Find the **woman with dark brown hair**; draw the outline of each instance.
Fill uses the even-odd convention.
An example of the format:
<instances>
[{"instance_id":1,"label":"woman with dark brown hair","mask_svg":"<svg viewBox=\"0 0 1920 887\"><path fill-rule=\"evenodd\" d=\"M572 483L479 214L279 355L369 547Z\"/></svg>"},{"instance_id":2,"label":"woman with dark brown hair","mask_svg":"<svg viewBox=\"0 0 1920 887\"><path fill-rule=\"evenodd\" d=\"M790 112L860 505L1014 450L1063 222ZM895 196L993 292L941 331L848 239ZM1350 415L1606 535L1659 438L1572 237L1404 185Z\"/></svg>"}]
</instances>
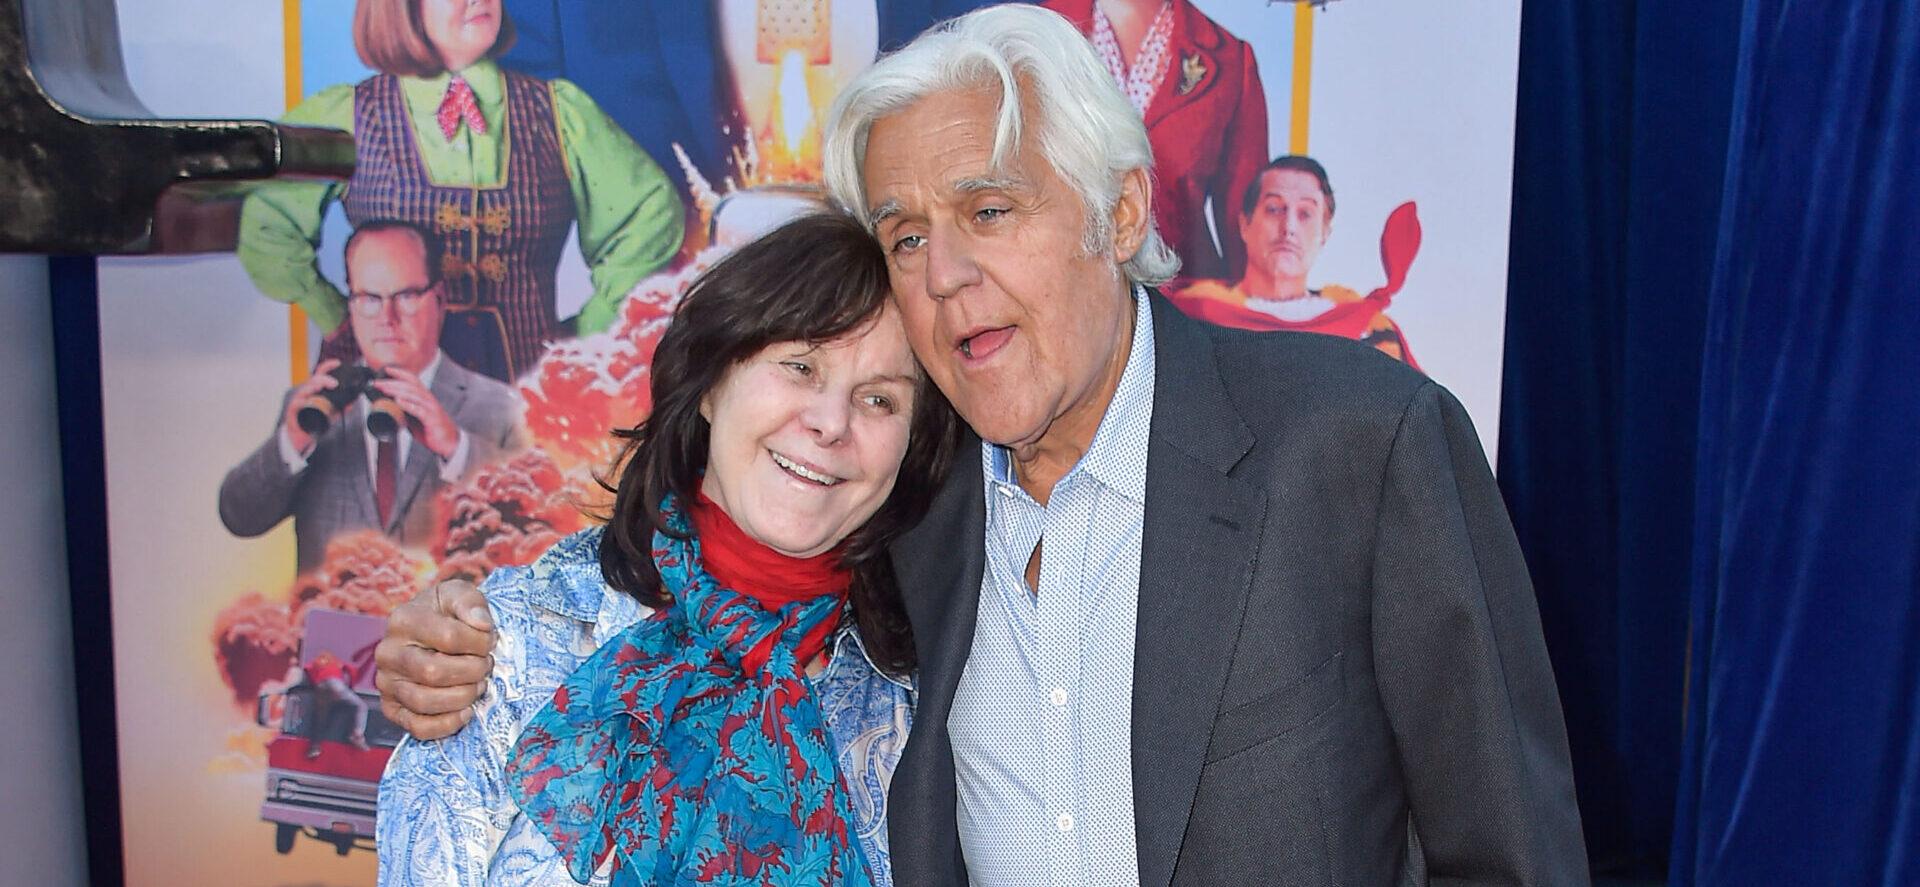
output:
<instances>
[{"instance_id":1,"label":"woman with dark brown hair","mask_svg":"<svg viewBox=\"0 0 1920 887\"><path fill-rule=\"evenodd\" d=\"M354 344L342 327L346 304L337 288L320 275L314 259L327 209L338 200L354 227L368 219L399 219L433 230L446 247L437 261L447 282L450 312L442 338L449 354L468 368L508 381L529 369L552 339L606 329L616 317L619 303L637 282L669 262L681 245L685 208L660 167L584 93L565 80L545 81L499 67L494 61L515 36L498 0L358 0L352 28L360 60L379 73L357 84L328 87L289 111L285 122L345 129L355 134L356 169L349 182L272 183L255 191L244 204L238 255L257 287L271 298L299 305L328 335L320 356L352 363ZM577 221L579 249L589 267L594 292L576 316L563 323L556 314L555 271L570 230Z\"/></svg>"},{"instance_id":2,"label":"woman with dark brown hair","mask_svg":"<svg viewBox=\"0 0 1920 887\"><path fill-rule=\"evenodd\" d=\"M492 675L470 725L447 739L401 744L381 785L378 832L382 884L570 884L605 875L614 884L889 884L884 796L911 722L912 641L886 550L890 541L921 518L954 456L961 432L957 417L914 362L900 319L889 303L885 257L859 222L836 214L794 220L720 261L693 284L660 342L652 363L653 413L626 438L610 523L562 540L530 567L497 570L484 585L498 637Z\"/></svg>"}]
</instances>

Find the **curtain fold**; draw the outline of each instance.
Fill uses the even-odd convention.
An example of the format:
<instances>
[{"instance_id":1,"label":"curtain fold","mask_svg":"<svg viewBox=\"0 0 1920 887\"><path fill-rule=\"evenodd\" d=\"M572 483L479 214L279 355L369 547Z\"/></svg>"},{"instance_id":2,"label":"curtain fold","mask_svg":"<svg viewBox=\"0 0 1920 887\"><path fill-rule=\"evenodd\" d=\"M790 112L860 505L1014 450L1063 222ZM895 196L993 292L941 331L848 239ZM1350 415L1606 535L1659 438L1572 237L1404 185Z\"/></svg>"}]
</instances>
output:
<instances>
[{"instance_id":1,"label":"curtain fold","mask_svg":"<svg viewBox=\"0 0 1920 887\"><path fill-rule=\"evenodd\" d=\"M1666 870L1679 758L1691 551L1693 469L1706 298L1718 222L1739 0L1709 0L1685 5L1529 0L1524 6L1499 476L1531 567L1564 707L1587 841L1596 872L1656 878Z\"/></svg>"},{"instance_id":2,"label":"curtain fold","mask_svg":"<svg viewBox=\"0 0 1920 887\"><path fill-rule=\"evenodd\" d=\"M1696 463L1691 682L1671 875L1674 885L1791 884L1899 885L1920 883L1920 475L1920 378L1910 354L1920 339L1920 6L1914 3L1822 4L1748 0L1741 19L1723 202L1712 269Z\"/></svg>"}]
</instances>

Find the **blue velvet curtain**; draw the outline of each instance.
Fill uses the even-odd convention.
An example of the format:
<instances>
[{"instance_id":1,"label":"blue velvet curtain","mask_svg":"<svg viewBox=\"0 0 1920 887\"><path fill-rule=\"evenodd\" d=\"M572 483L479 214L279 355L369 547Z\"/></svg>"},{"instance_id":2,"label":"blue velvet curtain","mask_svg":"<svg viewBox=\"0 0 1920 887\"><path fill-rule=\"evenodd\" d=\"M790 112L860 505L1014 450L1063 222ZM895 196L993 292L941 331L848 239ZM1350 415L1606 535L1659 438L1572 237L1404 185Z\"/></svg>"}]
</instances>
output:
<instances>
[{"instance_id":1,"label":"blue velvet curtain","mask_svg":"<svg viewBox=\"0 0 1920 887\"><path fill-rule=\"evenodd\" d=\"M1673 884L1920 885L1920 372L1912 356L1920 340L1920 2L1817 3L1749 0L1742 9L1722 210L1712 266L1701 394L1692 588L1693 648L1685 756L1673 849Z\"/></svg>"},{"instance_id":2,"label":"blue velvet curtain","mask_svg":"<svg viewBox=\"0 0 1920 887\"><path fill-rule=\"evenodd\" d=\"M1819 5L1787 0L1714 0L1677 4L1528 0L1524 13L1500 476L1533 570L1567 715L1581 805L1596 870L1694 884L1920 884L1920 372L1906 356L1920 341L1920 1Z\"/></svg>"},{"instance_id":3,"label":"blue velvet curtain","mask_svg":"<svg viewBox=\"0 0 1920 887\"><path fill-rule=\"evenodd\" d=\"M1596 872L1655 878L1665 873L1680 755L1692 521L1692 484L1706 300L1720 199L1738 18L1735 0L1679 4L1593 3L1586 0L1528 0L1523 9L1513 214L1499 476L1534 577L1565 713L1588 846Z\"/></svg>"}]
</instances>

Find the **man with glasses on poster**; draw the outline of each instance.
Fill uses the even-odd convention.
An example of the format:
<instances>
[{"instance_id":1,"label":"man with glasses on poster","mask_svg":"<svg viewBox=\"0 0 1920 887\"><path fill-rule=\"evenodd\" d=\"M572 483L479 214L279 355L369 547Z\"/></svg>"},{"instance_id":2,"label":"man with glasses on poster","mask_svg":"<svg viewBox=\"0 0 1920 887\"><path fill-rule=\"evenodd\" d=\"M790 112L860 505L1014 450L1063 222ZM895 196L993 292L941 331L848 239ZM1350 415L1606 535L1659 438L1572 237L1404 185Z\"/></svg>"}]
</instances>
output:
<instances>
[{"instance_id":1,"label":"man with glasses on poster","mask_svg":"<svg viewBox=\"0 0 1920 887\"><path fill-rule=\"evenodd\" d=\"M338 360L322 360L310 378L291 389L284 402L279 422L270 438L227 474L219 492L219 513L228 530L244 538L264 534L289 516L294 518L298 571L305 572L321 563L328 540L348 530L375 529L403 543L428 540L435 534L433 499L441 486L459 481L471 470L524 447L517 398L509 387L448 360L438 344L445 315L444 284L429 256L439 254L431 233L399 221L373 221L359 227L345 245L349 320L363 363L342 366Z\"/></svg>"}]
</instances>

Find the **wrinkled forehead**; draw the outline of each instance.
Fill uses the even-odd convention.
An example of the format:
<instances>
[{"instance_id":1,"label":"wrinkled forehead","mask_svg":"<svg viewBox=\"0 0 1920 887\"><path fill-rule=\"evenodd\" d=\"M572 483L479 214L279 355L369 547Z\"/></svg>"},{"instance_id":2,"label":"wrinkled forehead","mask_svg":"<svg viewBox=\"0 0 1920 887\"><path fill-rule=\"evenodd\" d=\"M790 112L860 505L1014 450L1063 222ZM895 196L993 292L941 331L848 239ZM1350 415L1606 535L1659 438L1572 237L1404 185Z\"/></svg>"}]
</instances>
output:
<instances>
[{"instance_id":1,"label":"wrinkled forehead","mask_svg":"<svg viewBox=\"0 0 1920 887\"><path fill-rule=\"evenodd\" d=\"M866 132L861 173L869 215L902 197L897 192L909 190L944 196L1031 184L1036 178L1021 144L1024 132L1019 113L1003 114L1001 91L997 84L987 82L936 91L876 118Z\"/></svg>"}]
</instances>

